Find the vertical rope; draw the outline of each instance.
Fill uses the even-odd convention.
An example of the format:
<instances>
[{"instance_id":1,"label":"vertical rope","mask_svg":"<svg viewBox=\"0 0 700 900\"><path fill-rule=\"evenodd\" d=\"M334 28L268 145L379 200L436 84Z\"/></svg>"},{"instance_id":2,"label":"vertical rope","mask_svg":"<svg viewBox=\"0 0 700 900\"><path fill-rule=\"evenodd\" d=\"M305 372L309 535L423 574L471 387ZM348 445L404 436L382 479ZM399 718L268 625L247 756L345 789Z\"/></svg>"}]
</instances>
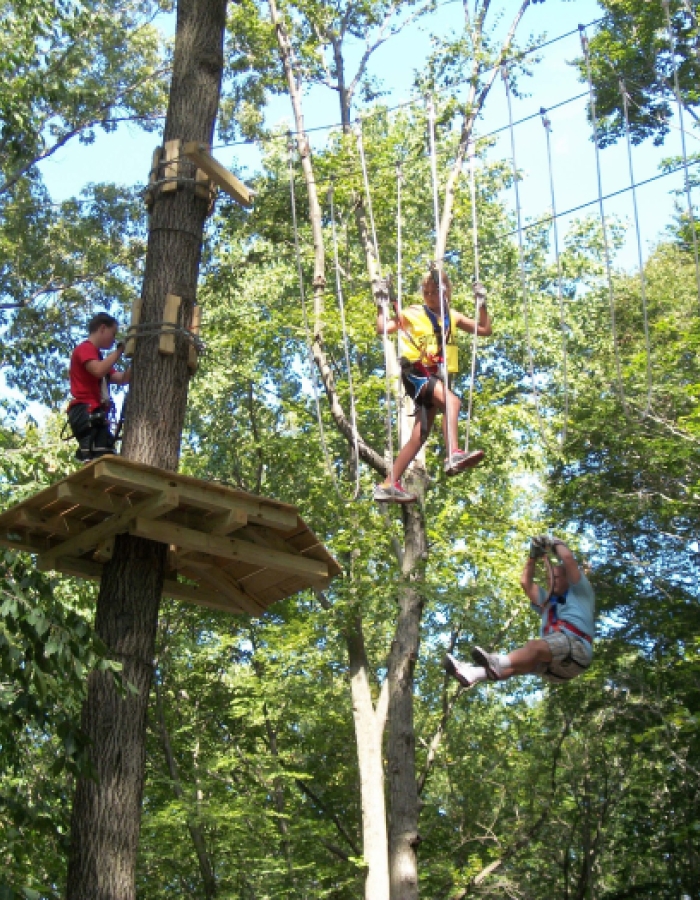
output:
<instances>
[{"instance_id":1,"label":"vertical rope","mask_svg":"<svg viewBox=\"0 0 700 900\"><path fill-rule=\"evenodd\" d=\"M307 352L307 360L314 399L315 403L322 450L327 470L339 495L336 473L333 468L325 438L325 433L322 416L316 373L316 368L313 356L312 341L307 312L301 255L299 241L294 182L293 144L290 137L289 148L289 167L290 193L294 241L298 279Z\"/></svg>"},{"instance_id":2,"label":"vertical rope","mask_svg":"<svg viewBox=\"0 0 700 900\"><path fill-rule=\"evenodd\" d=\"M401 162L397 161L396 165L397 187L397 292L396 309L399 326L397 333L397 359L401 361L402 351L402 336L401 325L402 319L403 297L402 260L403 255L402 244L402 196L403 174ZM403 413L404 403L402 378L398 379L398 401L397 422L399 447L403 447Z\"/></svg>"},{"instance_id":3,"label":"vertical rope","mask_svg":"<svg viewBox=\"0 0 700 900\"><path fill-rule=\"evenodd\" d=\"M540 112L546 135L547 158L552 212L553 234L553 241L557 272L557 288L559 304L560 324L562 339L562 369L564 400L564 416L560 444L564 445L567 438L568 417L569 413L567 332L564 297L563 292L563 280L558 233L558 224L553 172L551 145L551 122L545 109L541 108Z\"/></svg>"},{"instance_id":4,"label":"vertical rope","mask_svg":"<svg viewBox=\"0 0 700 900\"><path fill-rule=\"evenodd\" d=\"M589 95L589 103L592 125L596 164L599 212L601 221L607 282L612 335L616 370L616 377L619 397L624 411L628 411L624 395L614 299L611 261L603 199L602 180L596 108L593 87L588 39L585 32L585 26L579 25L580 39L586 63L587 78Z\"/></svg>"},{"instance_id":5,"label":"vertical rope","mask_svg":"<svg viewBox=\"0 0 700 900\"><path fill-rule=\"evenodd\" d=\"M679 83L678 66L676 62L676 47L669 7L668 0L662 0L667 24L668 36L672 58L674 91L678 109L678 113L681 136L681 143L684 173L684 183L688 209L688 213L691 229L698 296L700 300L700 263L696 230L696 222L692 202L686 143L686 135L684 126L683 105Z\"/></svg>"},{"instance_id":6,"label":"vertical rope","mask_svg":"<svg viewBox=\"0 0 700 900\"><path fill-rule=\"evenodd\" d=\"M445 328L445 315L446 309L443 279L443 259L436 259L437 266L440 314L440 325L442 338L443 356L443 362L441 370L445 396L445 408L444 412L447 436L447 461L451 459L452 454L457 448L458 436L453 435L448 412L449 382L449 376L447 364L447 346ZM436 245L438 240L440 223L438 190L437 159L435 143L435 110L432 98L428 98L428 107L429 140L433 195L433 199Z\"/></svg>"},{"instance_id":7,"label":"vertical rope","mask_svg":"<svg viewBox=\"0 0 700 900\"><path fill-rule=\"evenodd\" d=\"M513 179L515 198L519 259L519 264L528 364L534 403L538 421L543 439L546 440L544 430L534 366L530 325L529 306L529 293L527 281L523 236L521 203L519 189L515 142L515 138L511 95L507 69L504 65L501 69L501 75L504 83L508 110Z\"/></svg>"},{"instance_id":8,"label":"vertical rope","mask_svg":"<svg viewBox=\"0 0 700 900\"><path fill-rule=\"evenodd\" d=\"M355 470L355 482L353 500L358 498L360 491L360 463L357 420L348 337L347 332L344 301L340 271L334 201L334 190L332 181L328 192L330 211L337 295L340 313L345 361L346 365L348 381L351 425L353 437L353 458Z\"/></svg>"},{"instance_id":9,"label":"vertical rope","mask_svg":"<svg viewBox=\"0 0 700 900\"><path fill-rule=\"evenodd\" d=\"M620 89L622 97L629 172L632 195L634 217L642 302L644 335L646 356L646 369L647 397L644 415L650 413L652 398L652 376L651 353L649 331L647 298L640 224L638 210L631 144L628 103L629 99L624 82L620 80Z\"/></svg>"},{"instance_id":10,"label":"vertical rope","mask_svg":"<svg viewBox=\"0 0 700 900\"><path fill-rule=\"evenodd\" d=\"M474 282L480 282L480 268L478 234L478 219L476 197L476 149L474 140L468 143L469 170L470 174L470 188L472 212L472 228L474 271ZM473 407L474 386L475 382L478 339L477 331L480 311L478 297L475 292L474 329L472 341L472 349L470 379L466 427L465 448L465 453L469 453L470 431Z\"/></svg>"},{"instance_id":11,"label":"vertical rope","mask_svg":"<svg viewBox=\"0 0 700 900\"><path fill-rule=\"evenodd\" d=\"M392 413L392 389L387 350L389 338L387 330L388 308L388 292L385 285L381 285L381 297L383 328L383 347L385 359L386 420L386 425L390 465L389 475L391 484L394 485L394 459ZM377 265L378 278L382 278L381 264L367 169L361 124L359 121L356 127L356 135L363 176L365 199L370 220L373 244L373 251Z\"/></svg>"}]
</instances>

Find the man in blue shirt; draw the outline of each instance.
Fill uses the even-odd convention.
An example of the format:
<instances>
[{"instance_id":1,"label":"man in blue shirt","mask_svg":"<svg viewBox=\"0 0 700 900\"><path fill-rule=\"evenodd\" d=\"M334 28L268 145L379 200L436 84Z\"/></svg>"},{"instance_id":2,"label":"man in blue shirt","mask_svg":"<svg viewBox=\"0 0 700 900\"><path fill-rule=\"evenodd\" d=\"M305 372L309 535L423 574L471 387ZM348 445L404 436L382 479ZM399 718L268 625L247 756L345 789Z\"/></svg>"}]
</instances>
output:
<instances>
[{"instance_id":1,"label":"man in blue shirt","mask_svg":"<svg viewBox=\"0 0 700 900\"><path fill-rule=\"evenodd\" d=\"M445 669L465 687L487 680L503 680L517 675L540 674L549 682L560 683L572 679L587 669L591 664L594 629L595 598L591 585L579 567L571 551L562 540L545 536L532 538L529 557L521 574L521 585L533 607L541 615L541 636L508 654L489 653L477 646L473 647L471 655L477 665L466 665L447 653L444 662ZM560 561L553 568L553 587L550 595L533 580L536 561L552 551Z\"/></svg>"}]
</instances>

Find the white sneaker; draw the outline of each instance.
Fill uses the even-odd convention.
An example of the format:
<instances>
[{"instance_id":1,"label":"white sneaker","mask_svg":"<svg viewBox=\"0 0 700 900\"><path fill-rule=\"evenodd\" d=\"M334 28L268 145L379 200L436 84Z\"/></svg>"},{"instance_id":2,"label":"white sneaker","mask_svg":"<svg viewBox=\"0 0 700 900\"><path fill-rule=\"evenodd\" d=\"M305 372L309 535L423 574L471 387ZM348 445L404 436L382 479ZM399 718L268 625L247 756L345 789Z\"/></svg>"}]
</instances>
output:
<instances>
[{"instance_id":1,"label":"white sneaker","mask_svg":"<svg viewBox=\"0 0 700 900\"><path fill-rule=\"evenodd\" d=\"M449 653L444 655L443 666L447 674L455 678L464 688L469 688L478 682L469 676L473 668L461 662Z\"/></svg>"},{"instance_id":2,"label":"white sneaker","mask_svg":"<svg viewBox=\"0 0 700 900\"><path fill-rule=\"evenodd\" d=\"M505 679L498 658L497 654L489 653L477 646L474 646L471 651L472 658L478 666L482 666L486 671L489 680L495 681Z\"/></svg>"},{"instance_id":3,"label":"white sneaker","mask_svg":"<svg viewBox=\"0 0 700 900\"><path fill-rule=\"evenodd\" d=\"M475 450L468 453L461 450L455 450L449 458L445 461L444 466L445 473L449 476L457 475L466 469L476 467L483 459L486 453L482 450Z\"/></svg>"}]
</instances>

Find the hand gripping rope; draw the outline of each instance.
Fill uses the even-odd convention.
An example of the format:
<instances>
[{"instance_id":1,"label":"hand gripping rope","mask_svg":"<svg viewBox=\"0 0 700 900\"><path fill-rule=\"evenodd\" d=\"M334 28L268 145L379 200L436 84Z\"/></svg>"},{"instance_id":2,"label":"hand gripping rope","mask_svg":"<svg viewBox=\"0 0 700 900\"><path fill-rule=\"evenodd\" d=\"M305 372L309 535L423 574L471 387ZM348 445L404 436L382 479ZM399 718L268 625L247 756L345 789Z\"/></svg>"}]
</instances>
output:
<instances>
[{"instance_id":1,"label":"hand gripping rope","mask_svg":"<svg viewBox=\"0 0 700 900\"><path fill-rule=\"evenodd\" d=\"M628 414L622 378L621 364L617 331L611 261L603 199L602 179L595 98L592 79L589 44L585 31L585 26L579 26L580 38L586 64L590 111L593 134L593 140L595 152L598 192L598 201L602 232L609 302L612 336L616 370L616 377L619 397L624 413Z\"/></svg>"},{"instance_id":2,"label":"hand gripping rope","mask_svg":"<svg viewBox=\"0 0 700 900\"><path fill-rule=\"evenodd\" d=\"M443 361L441 365L441 374L444 386L445 416L447 436L447 460L450 460L457 446L458 437L451 433L450 418L447 413L449 386L449 378L447 362L447 336L445 332L445 317L447 309L442 276L443 266L443 259L436 259L435 264L437 268L440 312L440 324L443 353ZM430 97L427 103L429 134L430 162L431 166L436 245L438 240L440 224L438 188L437 161L435 142L435 110L433 101Z\"/></svg>"},{"instance_id":3,"label":"hand gripping rope","mask_svg":"<svg viewBox=\"0 0 700 900\"><path fill-rule=\"evenodd\" d=\"M336 290L340 314L343 339L344 353L347 371L349 395L351 425L353 438L353 463L355 470L355 481L354 490L351 500L356 500L360 492L360 461L358 439L358 432L355 400L353 387L352 374L343 295L339 260L335 213L333 183L328 192L332 233L332 237L336 283Z\"/></svg>"},{"instance_id":4,"label":"hand gripping rope","mask_svg":"<svg viewBox=\"0 0 700 900\"><path fill-rule=\"evenodd\" d=\"M392 407L392 392L390 368L387 349L389 339L387 329L389 291L383 281L377 236L373 212L363 140L361 122L358 122L355 131L362 171L365 199L370 222L373 246L372 251L377 265L377 275L380 281L378 293L379 293L383 316L383 345L385 360L386 399L386 425L387 433L390 471L389 475L391 484L394 485L394 463L393 440Z\"/></svg>"},{"instance_id":5,"label":"hand gripping rope","mask_svg":"<svg viewBox=\"0 0 700 900\"><path fill-rule=\"evenodd\" d=\"M644 270L642 244L634 175L629 122L629 111L628 107L629 97L623 81L620 79L620 89L622 97L629 171L633 205L641 291L646 358L646 370L647 392L646 406L642 416L646 416L650 412L652 399L652 372L648 317L648 312L646 288L646 279Z\"/></svg>"},{"instance_id":6,"label":"hand gripping rope","mask_svg":"<svg viewBox=\"0 0 700 900\"><path fill-rule=\"evenodd\" d=\"M560 443L561 447L566 443L569 411L568 381L567 330L563 289L563 281L558 234L557 215L554 184L551 145L551 122L547 115L547 111L543 107L540 112L546 135L546 141L550 190L552 210L553 241L557 272L557 290L559 303L560 325L562 340L562 368L564 403L564 414Z\"/></svg>"}]
</instances>

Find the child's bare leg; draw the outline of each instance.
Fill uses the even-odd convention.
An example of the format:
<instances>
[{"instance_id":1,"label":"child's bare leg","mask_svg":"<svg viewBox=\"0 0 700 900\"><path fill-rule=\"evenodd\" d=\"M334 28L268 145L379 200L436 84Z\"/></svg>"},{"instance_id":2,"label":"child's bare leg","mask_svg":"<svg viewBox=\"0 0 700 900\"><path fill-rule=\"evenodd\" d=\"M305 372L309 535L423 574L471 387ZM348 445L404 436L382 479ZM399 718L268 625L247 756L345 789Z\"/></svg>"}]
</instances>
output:
<instances>
[{"instance_id":1,"label":"child's bare leg","mask_svg":"<svg viewBox=\"0 0 700 900\"><path fill-rule=\"evenodd\" d=\"M454 451L459 448L458 429L458 420L461 403L460 399L449 389L447 393L447 403L446 410L444 400L445 392L444 383L440 382L436 385L433 397L433 402L438 408L444 412L442 423L442 427L447 457L449 459Z\"/></svg>"},{"instance_id":2,"label":"child's bare leg","mask_svg":"<svg viewBox=\"0 0 700 900\"><path fill-rule=\"evenodd\" d=\"M400 480L405 471L418 453L422 445L420 431L421 431L419 418L417 417L409 439L401 449L394 463L392 473L387 477L383 483L386 487L392 483ZM436 409L434 407L427 410L427 430L429 435L433 425L436 413Z\"/></svg>"}]
</instances>

